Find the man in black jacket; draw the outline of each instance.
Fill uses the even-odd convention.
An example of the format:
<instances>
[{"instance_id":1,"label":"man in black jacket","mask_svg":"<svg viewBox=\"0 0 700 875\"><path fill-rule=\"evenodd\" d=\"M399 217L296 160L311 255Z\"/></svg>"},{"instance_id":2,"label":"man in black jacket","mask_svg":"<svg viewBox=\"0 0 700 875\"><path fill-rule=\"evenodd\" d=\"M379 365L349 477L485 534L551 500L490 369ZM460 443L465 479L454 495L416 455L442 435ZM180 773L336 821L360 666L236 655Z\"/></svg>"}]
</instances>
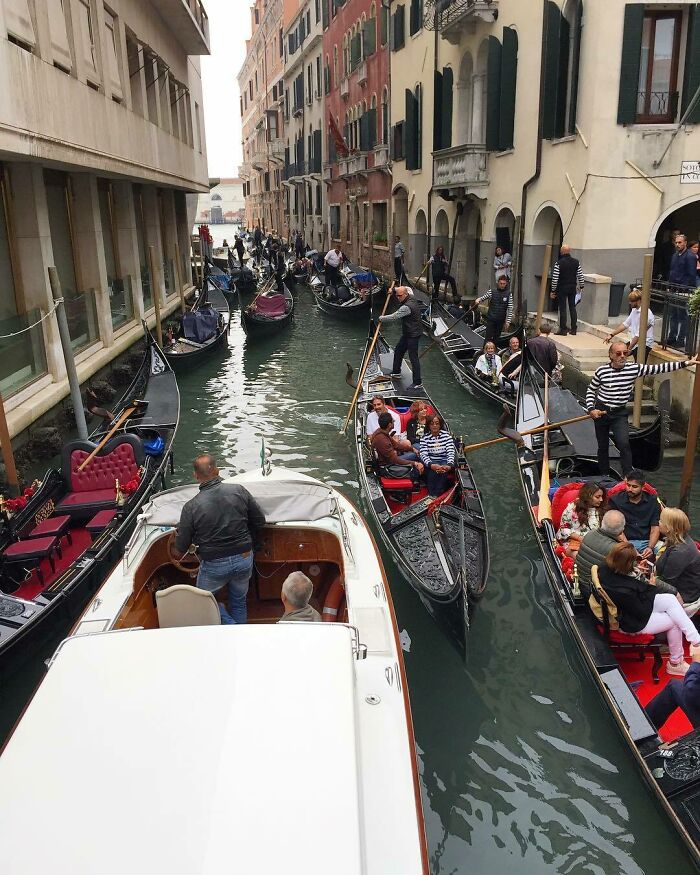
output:
<instances>
[{"instance_id":1,"label":"man in black jacket","mask_svg":"<svg viewBox=\"0 0 700 875\"><path fill-rule=\"evenodd\" d=\"M532 356L551 378L558 363L558 352L555 344L549 336L551 332L551 326L545 322L540 328L537 335L527 340L527 347L529 352Z\"/></svg>"},{"instance_id":2,"label":"man in black jacket","mask_svg":"<svg viewBox=\"0 0 700 875\"><path fill-rule=\"evenodd\" d=\"M488 301L489 305L486 318L486 329L484 337L484 342L493 341L497 346L501 333L509 331L513 318L514 305L512 292L509 287L509 279L505 276L501 276L497 282L495 290L490 289L473 302L470 309L474 309L481 303Z\"/></svg>"},{"instance_id":3,"label":"man in black jacket","mask_svg":"<svg viewBox=\"0 0 700 875\"><path fill-rule=\"evenodd\" d=\"M560 259L555 263L552 274L551 297L558 300L559 316L559 329L556 333L563 336L567 336L567 305L568 305L571 321L571 334L576 336L577 330L576 294L583 291L584 283L582 269L579 261L571 256L569 245L563 244L560 250Z\"/></svg>"},{"instance_id":4,"label":"man in black jacket","mask_svg":"<svg viewBox=\"0 0 700 875\"><path fill-rule=\"evenodd\" d=\"M394 314L381 316L379 320L381 324L389 322L401 320L402 326L402 335L395 348L392 372L392 376L399 376L403 358L407 350L412 367L413 383L410 389L422 389L420 360L418 353L419 342L423 332L423 325L421 317L422 306L406 286L400 286L394 289L394 294L400 305Z\"/></svg>"},{"instance_id":5,"label":"man in black jacket","mask_svg":"<svg viewBox=\"0 0 700 875\"><path fill-rule=\"evenodd\" d=\"M253 566L253 532L265 524L265 516L259 505L243 486L222 482L214 457L204 453L195 459L193 465L195 479L200 483L199 493L185 504L182 511L175 542L175 549L184 555L194 544L201 562L196 585L212 593L228 587L228 609L219 603L222 623L228 625L245 623L247 618L246 599Z\"/></svg>"}]
</instances>

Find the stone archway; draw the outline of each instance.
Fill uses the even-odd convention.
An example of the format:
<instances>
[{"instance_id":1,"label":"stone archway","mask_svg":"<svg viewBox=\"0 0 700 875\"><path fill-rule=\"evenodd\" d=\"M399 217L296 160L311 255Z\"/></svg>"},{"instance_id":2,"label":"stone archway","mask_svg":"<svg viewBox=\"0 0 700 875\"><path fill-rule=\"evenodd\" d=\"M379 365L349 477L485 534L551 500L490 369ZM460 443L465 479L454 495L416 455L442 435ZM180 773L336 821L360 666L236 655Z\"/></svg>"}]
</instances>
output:
<instances>
[{"instance_id":1,"label":"stone archway","mask_svg":"<svg viewBox=\"0 0 700 875\"><path fill-rule=\"evenodd\" d=\"M537 300L538 293L543 267L543 261L546 244L551 244L552 250L548 270L549 277L554 264L559 256L559 252L563 239L563 227L560 213L555 205L547 204L541 207L534 220L530 242L525 248L523 263L523 299L528 299L532 302ZM549 296L545 306L551 306Z\"/></svg>"},{"instance_id":2,"label":"stone archway","mask_svg":"<svg viewBox=\"0 0 700 875\"><path fill-rule=\"evenodd\" d=\"M393 193L393 234L401 236L401 240L408 251L409 246L408 235L409 237L408 224L408 192L404 186L397 186ZM393 246L393 240L389 243Z\"/></svg>"},{"instance_id":3,"label":"stone archway","mask_svg":"<svg viewBox=\"0 0 700 875\"><path fill-rule=\"evenodd\" d=\"M425 212L421 209L416 212L415 223L415 230L410 236L410 245L409 249L410 263L410 272L413 277L418 276L422 269L427 259L428 248L427 233L427 220Z\"/></svg>"}]
</instances>

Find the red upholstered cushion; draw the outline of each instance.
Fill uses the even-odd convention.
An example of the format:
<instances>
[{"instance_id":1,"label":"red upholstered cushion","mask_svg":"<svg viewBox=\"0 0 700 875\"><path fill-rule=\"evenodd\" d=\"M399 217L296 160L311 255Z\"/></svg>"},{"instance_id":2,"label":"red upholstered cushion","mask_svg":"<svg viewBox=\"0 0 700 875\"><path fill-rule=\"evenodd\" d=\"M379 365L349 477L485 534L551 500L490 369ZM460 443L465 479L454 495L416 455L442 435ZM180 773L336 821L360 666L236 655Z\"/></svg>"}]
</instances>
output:
<instances>
[{"instance_id":1,"label":"red upholstered cushion","mask_svg":"<svg viewBox=\"0 0 700 875\"><path fill-rule=\"evenodd\" d=\"M568 504L576 499L580 490L584 482L577 482L563 485L558 488L554 494L551 502L552 518L552 523L557 531L560 526L562 513Z\"/></svg>"},{"instance_id":2,"label":"red upholstered cushion","mask_svg":"<svg viewBox=\"0 0 700 875\"><path fill-rule=\"evenodd\" d=\"M115 480L125 483L136 475L139 466L136 461L132 445L128 443L122 443L108 454L95 456L82 471L78 472L78 467L87 457L90 453L80 449L73 450L70 461L71 479L71 489L73 493L111 488L114 492Z\"/></svg>"},{"instance_id":3,"label":"red upholstered cushion","mask_svg":"<svg viewBox=\"0 0 700 875\"><path fill-rule=\"evenodd\" d=\"M70 523L70 516L65 515L48 518L40 523L28 534L30 538L41 537L60 534Z\"/></svg>"},{"instance_id":4,"label":"red upholstered cushion","mask_svg":"<svg viewBox=\"0 0 700 875\"><path fill-rule=\"evenodd\" d=\"M38 557L47 555L56 544L57 539L54 537L41 538L31 539L27 541L20 541L9 545L4 551L4 555L9 558L15 558L17 559Z\"/></svg>"},{"instance_id":5,"label":"red upholstered cushion","mask_svg":"<svg viewBox=\"0 0 700 875\"><path fill-rule=\"evenodd\" d=\"M76 507L83 505L110 503L114 505L116 501L116 496L114 487L107 489L88 490L70 493L61 500L58 505L59 508Z\"/></svg>"},{"instance_id":6,"label":"red upholstered cushion","mask_svg":"<svg viewBox=\"0 0 700 875\"><path fill-rule=\"evenodd\" d=\"M607 492L608 498L613 495L617 494L625 489L625 482L621 481L610 488ZM651 495L657 495L657 491L654 487L647 483L643 486L643 491Z\"/></svg>"},{"instance_id":7,"label":"red upholstered cushion","mask_svg":"<svg viewBox=\"0 0 700 875\"><path fill-rule=\"evenodd\" d=\"M414 485L412 480L408 478L395 478L381 477L380 482L383 489L390 491L411 491Z\"/></svg>"},{"instance_id":8,"label":"red upholstered cushion","mask_svg":"<svg viewBox=\"0 0 700 875\"><path fill-rule=\"evenodd\" d=\"M609 641L612 643L632 645L632 644L647 645L652 643L655 636L651 634L633 633L627 633L617 630L610 630ZM604 631L604 627L600 624L598 628L602 635Z\"/></svg>"},{"instance_id":9,"label":"red upholstered cushion","mask_svg":"<svg viewBox=\"0 0 700 875\"><path fill-rule=\"evenodd\" d=\"M400 417L401 421L401 429L404 434L407 429L408 423L412 417L409 409L408 411L402 412L396 411ZM427 405L428 415L432 415L435 411L431 405Z\"/></svg>"},{"instance_id":10,"label":"red upholstered cushion","mask_svg":"<svg viewBox=\"0 0 700 875\"><path fill-rule=\"evenodd\" d=\"M91 520L87 523L86 527L88 531L101 531L109 525L116 515L116 510L103 510L94 515Z\"/></svg>"}]
</instances>

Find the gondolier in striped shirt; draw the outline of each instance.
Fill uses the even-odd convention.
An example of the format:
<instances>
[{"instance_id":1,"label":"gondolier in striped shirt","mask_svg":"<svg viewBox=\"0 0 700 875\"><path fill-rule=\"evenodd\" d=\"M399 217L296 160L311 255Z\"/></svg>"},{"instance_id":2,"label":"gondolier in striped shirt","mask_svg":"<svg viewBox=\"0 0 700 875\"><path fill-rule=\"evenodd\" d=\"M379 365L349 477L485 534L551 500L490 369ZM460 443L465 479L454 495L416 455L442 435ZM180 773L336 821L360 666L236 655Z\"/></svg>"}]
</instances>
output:
<instances>
[{"instance_id":1,"label":"gondolier in striped shirt","mask_svg":"<svg viewBox=\"0 0 700 875\"><path fill-rule=\"evenodd\" d=\"M625 475L634 467L629 438L629 426L626 406L633 392L635 380L639 377L667 373L698 364L698 356L679 362L668 362L656 365L640 365L627 358L628 351L625 343L613 342L609 351L610 362L597 368L586 393L586 407L594 422L598 448L597 455L600 474L604 476L610 474L609 453L610 436L620 452L622 471Z\"/></svg>"},{"instance_id":2,"label":"gondolier in striped shirt","mask_svg":"<svg viewBox=\"0 0 700 875\"><path fill-rule=\"evenodd\" d=\"M495 290L490 289L474 301L470 307L472 311L481 303L488 301L489 305L486 318L485 342L494 341L498 346L498 341L504 330L508 332L513 319L513 296L509 286L509 279L505 276L500 276L497 282Z\"/></svg>"}]
</instances>

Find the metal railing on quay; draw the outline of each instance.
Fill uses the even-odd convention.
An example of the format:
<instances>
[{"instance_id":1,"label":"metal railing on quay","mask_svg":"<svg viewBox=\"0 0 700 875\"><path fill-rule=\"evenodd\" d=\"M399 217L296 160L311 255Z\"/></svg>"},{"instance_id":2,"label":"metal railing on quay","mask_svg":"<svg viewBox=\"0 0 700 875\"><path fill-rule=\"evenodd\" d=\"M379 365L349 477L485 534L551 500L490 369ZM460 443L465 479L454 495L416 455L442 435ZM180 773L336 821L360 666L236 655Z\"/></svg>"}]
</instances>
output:
<instances>
[{"instance_id":1,"label":"metal railing on quay","mask_svg":"<svg viewBox=\"0 0 700 875\"><path fill-rule=\"evenodd\" d=\"M656 317L661 316L661 333L660 344L665 349L669 348L691 356L695 354L697 350L699 323L698 317L689 315L688 307L690 299L697 289L691 286L682 286L655 278L652 282L651 293L651 309ZM638 278L634 284L641 289L642 280Z\"/></svg>"}]
</instances>

